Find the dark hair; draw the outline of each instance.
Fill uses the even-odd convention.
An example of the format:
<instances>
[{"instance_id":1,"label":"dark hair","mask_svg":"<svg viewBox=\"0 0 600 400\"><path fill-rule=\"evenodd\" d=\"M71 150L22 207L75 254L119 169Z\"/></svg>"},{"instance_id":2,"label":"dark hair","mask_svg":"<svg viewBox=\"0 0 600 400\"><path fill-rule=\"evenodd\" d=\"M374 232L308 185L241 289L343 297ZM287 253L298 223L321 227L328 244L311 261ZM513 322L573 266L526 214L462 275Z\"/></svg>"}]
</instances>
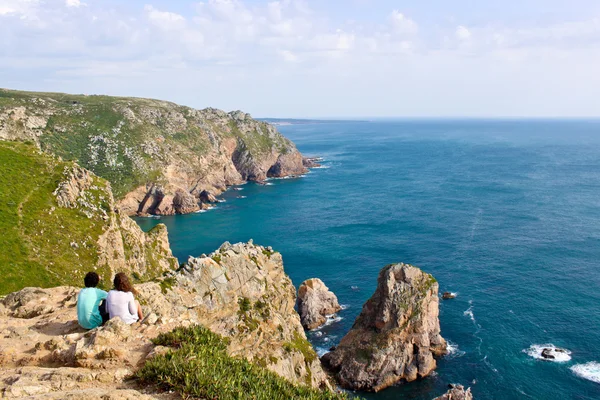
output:
<instances>
[{"instance_id":1,"label":"dark hair","mask_svg":"<svg viewBox=\"0 0 600 400\"><path fill-rule=\"evenodd\" d=\"M99 275L95 272L88 272L84 278L84 283L87 288L93 287L97 286L100 280L100 279Z\"/></svg>"},{"instance_id":2,"label":"dark hair","mask_svg":"<svg viewBox=\"0 0 600 400\"><path fill-rule=\"evenodd\" d=\"M137 294L127 275L125 273L121 272L115 275L114 282L113 280L115 290L121 291L124 292L130 292L134 294Z\"/></svg>"}]
</instances>

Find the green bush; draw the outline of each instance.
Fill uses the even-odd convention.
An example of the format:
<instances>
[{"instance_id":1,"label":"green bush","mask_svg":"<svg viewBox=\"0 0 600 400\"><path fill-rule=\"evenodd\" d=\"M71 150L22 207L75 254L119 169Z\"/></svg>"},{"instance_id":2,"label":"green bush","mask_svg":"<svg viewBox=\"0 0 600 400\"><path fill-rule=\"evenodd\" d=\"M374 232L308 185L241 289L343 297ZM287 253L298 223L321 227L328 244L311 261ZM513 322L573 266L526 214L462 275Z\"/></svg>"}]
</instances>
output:
<instances>
[{"instance_id":1,"label":"green bush","mask_svg":"<svg viewBox=\"0 0 600 400\"><path fill-rule=\"evenodd\" d=\"M201 326L195 326L188 328L178 328L169 333L158 336L153 342L157 345L167 346L173 348L168 353L151 358L137 374L137 378L144 384L159 384L165 389L174 390L184 395L207 399L232 400L245 399L266 400L283 399L332 400L347 399L347 396L294 384L267 369L249 362L245 359L228 356L226 350L229 341Z\"/></svg>"}]
</instances>

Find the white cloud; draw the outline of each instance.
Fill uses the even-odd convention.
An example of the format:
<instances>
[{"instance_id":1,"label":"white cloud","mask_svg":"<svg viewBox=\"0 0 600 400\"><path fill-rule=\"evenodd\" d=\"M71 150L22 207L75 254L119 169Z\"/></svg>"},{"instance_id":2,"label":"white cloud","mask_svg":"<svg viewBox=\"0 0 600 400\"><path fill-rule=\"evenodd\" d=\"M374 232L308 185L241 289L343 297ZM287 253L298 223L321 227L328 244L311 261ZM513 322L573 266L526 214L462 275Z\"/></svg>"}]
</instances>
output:
<instances>
[{"instance_id":1,"label":"white cloud","mask_svg":"<svg viewBox=\"0 0 600 400\"><path fill-rule=\"evenodd\" d=\"M151 23L161 29L166 30L171 30L183 28L185 25L185 18L181 15L172 12L160 11L156 9L150 5L146 5L144 8L148 19Z\"/></svg>"},{"instance_id":2,"label":"white cloud","mask_svg":"<svg viewBox=\"0 0 600 400\"><path fill-rule=\"evenodd\" d=\"M465 41L470 39L472 35L470 30L466 27L462 25L461 25L456 28L455 34L458 39L462 41Z\"/></svg>"},{"instance_id":3,"label":"white cloud","mask_svg":"<svg viewBox=\"0 0 600 400\"><path fill-rule=\"evenodd\" d=\"M536 69L546 69L543 75L547 82L569 82L577 93L600 92L600 83L585 85L583 81L597 82L593 66L600 65L600 18L593 18L549 24L511 25L474 20L469 26L451 22L414 20L398 10L382 10L380 20L371 21L356 14L347 20L321 6L312 9L303 0L256 1L244 0L205 0L198 4L188 3L189 7L172 7L166 2L135 8L81 0L0 0L0 73L4 85L43 90L94 92L159 97L187 102L194 106L213 105L228 108L245 108L259 114L297 99L299 107L317 112L346 115L356 93L365 93L355 99L356 105L373 106L373 113L395 114L392 104L404 113L425 113L434 105L428 100L449 98L446 111L459 112L451 95L461 91L451 82L465 82L465 93L485 104L485 94L477 88L487 86L499 99L510 95L509 87L541 94L542 78ZM414 102L402 103L402 96L390 97L389 93L417 93ZM282 90L294 91L299 94L272 104ZM523 78L518 85L510 82L516 75ZM261 97L256 96L256 86L261 86ZM506 102L506 110L518 103ZM514 74L519 67L524 74ZM178 85L186 90L174 90ZM366 103L365 98L377 99Z\"/></svg>"},{"instance_id":4,"label":"white cloud","mask_svg":"<svg viewBox=\"0 0 600 400\"><path fill-rule=\"evenodd\" d=\"M287 62L296 62L298 61L298 57L293 53L291 51L285 50L283 50L279 52L282 58Z\"/></svg>"},{"instance_id":5,"label":"white cloud","mask_svg":"<svg viewBox=\"0 0 600 400\"><path fill-rule=\"evenodd\" d=\"M394 31L397 33L405 35L415 35L418 31L418 24L409 18L408 18L402 13L397 10L393 10L390 17Z\"/></svg>"}]
</instances>

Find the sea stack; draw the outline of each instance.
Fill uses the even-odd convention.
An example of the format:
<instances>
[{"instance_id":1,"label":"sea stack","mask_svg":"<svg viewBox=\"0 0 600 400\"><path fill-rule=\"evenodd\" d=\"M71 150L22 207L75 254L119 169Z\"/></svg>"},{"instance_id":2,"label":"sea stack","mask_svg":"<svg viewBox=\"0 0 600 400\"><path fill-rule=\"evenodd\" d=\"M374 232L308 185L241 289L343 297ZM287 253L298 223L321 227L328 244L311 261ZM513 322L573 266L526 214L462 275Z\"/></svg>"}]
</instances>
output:
<instances>
[{"instance_id":1,"label":"sea stack","mask_svg":"<svg viewBox=\"0 0 600 400\"><path fill-rule=\"evenodd\" d=\"M379 273L377 289L371 298L365 303L361 312L350 331L333 351L323 356L322 361L335 375L341 386L355 390L380 391L402 380L411 381L428 376L436 367L436 362L433 356L443 355L446 351L446 341L440 336L438 284L434 277L411 265L401 263L386 266Z\"/></svg>"},{"instance_id":2,"label":"sea stack","mask_svg":"<svg viewBox=\"0 0 600 400\"><path fill-rule=\"evenodd\" d=\"M336 296L320 279L316 278L305 280L299 287L296 305L301 318L301 322L304 328L310 330L315 329L326 323L328 315L332 315L341 309Z\"/></svg>"}]
</instances>

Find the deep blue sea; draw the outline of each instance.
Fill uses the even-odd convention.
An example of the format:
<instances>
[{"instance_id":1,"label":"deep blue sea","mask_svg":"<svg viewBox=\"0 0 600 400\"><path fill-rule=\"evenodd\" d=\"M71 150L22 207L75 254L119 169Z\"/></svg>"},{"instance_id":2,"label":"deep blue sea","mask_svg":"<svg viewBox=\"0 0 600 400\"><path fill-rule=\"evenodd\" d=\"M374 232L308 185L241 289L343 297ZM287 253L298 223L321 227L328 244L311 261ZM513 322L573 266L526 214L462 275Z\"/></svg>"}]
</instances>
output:
<instances>
[{"instance_id":1,"label":"deep blue sea","mask_svg":"<svg viewBox=\"0 0 600 400\"><path fill-rule=\"evenodd\" d=\"M406 120L293 125L279 128L306 155L324 157L323 166L298 179L271 180L269 186L245 184L242 191L227 191L216 209L200 214L137 220L145 230L160 222L167 224L174 253L183 263L189 255L208 254L225 241L236 242L253 238L256 243L270 245L283 254L285 269L297 286L311 276L323 279L347 308L340 313L341 320L308 335L321 353L342 338L375 288L378 271L388 263L403 262L416 265L438 278L441 291L457 292L458 298L440 303L441 334L455 347L453 353L439 360L435 376L364 396L370 399L430 399L445 392L448 382L471 386L476 399L600 399L600 363L600 333L600 121L536 120ZM571 352L564 362L539 361L530 346L548 344L563 347Z\"/></svg>"}]
</instances>

